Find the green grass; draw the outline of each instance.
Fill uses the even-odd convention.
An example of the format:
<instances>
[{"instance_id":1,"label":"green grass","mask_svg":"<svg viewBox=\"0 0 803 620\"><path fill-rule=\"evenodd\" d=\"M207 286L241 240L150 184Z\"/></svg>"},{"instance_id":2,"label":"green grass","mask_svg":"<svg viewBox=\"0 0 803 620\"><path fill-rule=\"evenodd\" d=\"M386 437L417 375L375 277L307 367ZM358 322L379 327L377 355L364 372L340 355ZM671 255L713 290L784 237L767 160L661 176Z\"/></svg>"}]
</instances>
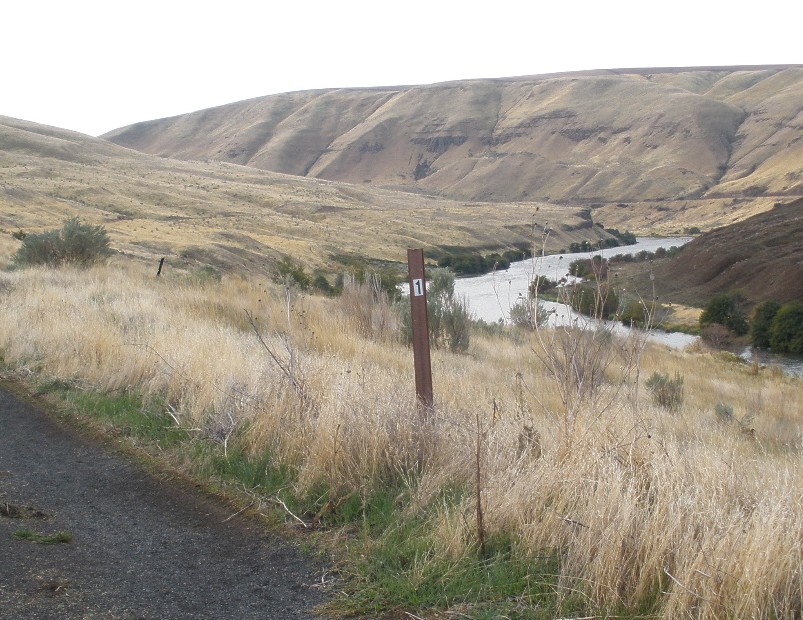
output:
<instances>
[{"instance_id":1,"label":"green grass","mask_svg":"<svg viewBox=\"0 0 803 620\"><path fill-rule=\"evenodd\" d=\"M79 389L60 381L55 381L38 386L37 394L53 393L86 415L114 429L115 434L155 443L162 448L180 445L188 439L188 432L176 426L174 421L166 412L160 401L145 402L137 393L128 392L113 394L105 394Z\"/></svg>"},{"instance_id":2,"label":"green grass","mask_svg":"<svg viewBox=\"0 0 803 620\"><path fill-rule=\"evenodd\" d=\"M701 331L698 324L693 325L680 323L660 323L657 328L666 332L679 332L691 335L699 336Z\"/></svg>"},{"instance_id":3,"label":"green grass","mask_svg":"<svg viewBox=\"0 0 803 620\"><path fill-rule=\"evenodd\" d=\"M26 540L38 544L50 544L69 543L73 541L73 536L68 532L62 531L49 535L41 534L29 529L20 529L13 533L13 538L20 540Z\"/></svg>"},{"instance_id":4,"label":"green grass","mask_svg":"<svg viewBox=\"0 0 803 620\"><path fill-rule=\"evenodd\" d=\"M361 614L408 610L440 610L453 609L468 613L471 618L519 618L523 620L545 620L564 613L584 612L583 602L575 597L561 597L557 582L560 560L558 553L549 552L540 557L529 557L520 553L511 541L503 538L489 540L485 558L476 548L456 558L436 551L431 520L424 518L408 519L400 518L390 526L364 539L353 565L356 573L347 585L344 597L335 604Z\"/></svg>"},{"instance_id":5,"label":"green grass","mask_svg":"<svg viewBox=\"0 0 803 620\"><path fill-rule=\"evenodd\" d=\"M258 494L263 497L273 497L283 500L294 512L302 510L291 491L295 478L294 472L287 466L278 464L270 453L251 455L235 443L226 449L221 445L208 440L195 441L192 450L192 460L195 474L202 478L236 486Z\"/></svg>"}]
</instances>

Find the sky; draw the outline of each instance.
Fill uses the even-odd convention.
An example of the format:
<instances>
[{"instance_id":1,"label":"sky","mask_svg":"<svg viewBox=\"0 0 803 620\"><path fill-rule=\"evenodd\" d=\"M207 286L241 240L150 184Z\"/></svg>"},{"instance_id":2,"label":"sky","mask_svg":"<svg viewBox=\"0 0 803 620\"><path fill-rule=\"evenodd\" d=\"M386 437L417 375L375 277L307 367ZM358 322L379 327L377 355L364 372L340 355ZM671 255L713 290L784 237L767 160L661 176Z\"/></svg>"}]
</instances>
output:
<instances>
[{"instance_id":1,"label":"sky","mask_svg":"<svg viewBox=\"0 0 803 620\"><path fill-rule=\"evenodd\" d=\"M787 0L765 0L759 3L711 0L594 1L574 0L472 2L444 0L365 1L361 0L321 1L317 0L200 2L137 0L6 0L0 15L0 114L95 135L136 122L171 116L260 96L309 89L428 84L459 79L506 77L581 70L645 67L803 64L799 27L803 20L803 3Z\"/></svg>"}]
</instances>

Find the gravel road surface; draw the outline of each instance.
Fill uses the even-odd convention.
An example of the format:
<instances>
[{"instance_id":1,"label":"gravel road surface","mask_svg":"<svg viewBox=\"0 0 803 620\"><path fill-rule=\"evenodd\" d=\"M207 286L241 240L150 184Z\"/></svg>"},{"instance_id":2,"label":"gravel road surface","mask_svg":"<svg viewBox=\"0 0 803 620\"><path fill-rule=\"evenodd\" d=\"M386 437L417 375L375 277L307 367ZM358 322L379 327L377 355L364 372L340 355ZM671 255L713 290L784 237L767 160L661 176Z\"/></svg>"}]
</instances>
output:
<instances>
[{"instance_id":1,"label":"gravel road surface","mask_svg":"<svg viewBox=\"0 0 803 620\"><path fill-rule=\"evenodd\" d=\"M235 510L183 481L158 479L122 453L100 440L89 438L43 412L43 405L14 395L7 384L0 383L0 618L5 619L297 619L316 618L312 608L326 599L319 587L322 570L289 543L267 533L261 524L242 515L231 518ZM22 529L45 535L63 531L73 535L70 543L39 544L16 537Z\"/></svg>"}]
</instances>

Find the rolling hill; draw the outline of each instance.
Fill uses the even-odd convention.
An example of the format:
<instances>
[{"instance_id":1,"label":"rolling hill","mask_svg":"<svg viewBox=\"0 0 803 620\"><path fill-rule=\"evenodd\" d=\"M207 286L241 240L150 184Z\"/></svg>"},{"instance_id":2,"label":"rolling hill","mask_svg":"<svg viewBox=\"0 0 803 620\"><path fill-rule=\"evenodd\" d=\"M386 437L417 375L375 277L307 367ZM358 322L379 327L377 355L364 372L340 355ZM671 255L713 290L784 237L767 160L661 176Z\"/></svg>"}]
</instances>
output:
<instances>
[{"instance_id":1,"label":"rolling hill","mask_svg":"<svg viewBox=\"0 0 803 620\"><path fill-rule=\"evenodd\" d=\"M698 303L717 294L740 290L751 305L768 300L784 303L796 300L803 301L803 198L787 203L779 203L771 210L749 218L739 223L715 229L700 236L685 246L676 258L656 268L656 280L661 283L662 292L681 302Z\"/></svg>"},{"instance_id":2,"label":"rolling hill","mask_svg":"<svg viewBox=\"0 0 803 620\"><path fill-rule=\"evenodd\" d=\"M457 82L424 86L309 91L270 96L117 129L101 139L0 116L0 225L6 232L43 230L73 215L106 225L122 253L147 260L166 255L177 263L264 272L275 260L288 256L311 267L334 271L349 257L403 262L406 247L419 246L431 251L456 246L498 251L532 242L534 230L550 223L549 251L565 248L572 242L606 238L601 225L643 233L679 233L695 228L706 230L733 224L803 195L803 65L795 66L618 70ZM5 234L0 251L9 257L18 243Z\"/></svg>"},{"instance_id":3,"label":"rolling hill","mask_svg":"<svg viewBox=\"0 0 803 620\"><path fill-rule=\"evenodd\" d=\"M573 242L610 237L592 221L588 209L538 203L474 203L280 174L222 162L190 162L148 155L82 134L0 116L0 233L0 258L7 260L20 244L10 234L18 231L33 232L59 227L67 217L77 216L93 224L104 224L111 235L113 247L126 256L153 262L166 255L169 264L193 267L212 265L219 268L269 275L276 260L287 257L307 266L333 272L342 268L342 262L357 257L382 261L406 261L406 247L422 247L429 251L449 245L501 250L532 241L533 224L550 224L552 249L566 247Z\"/></svg>"},{"instance_id":4,"label":"rolling hill","mask_svg":"<svg viewBox=\"0 0 803 620\"><path fill-rule=\"evenodd\" d=\"M107 133L104 139L161 157L227 162L294 175L443 196L458 200L493 202L539 201L584 206L600 210L594 217L610 225L669 233L690 226L709 228L741 219L771 208L778 197L803 196L803 65L784 66L617 70L455 82L425 86L307 91L263 97L165 119L143 122Z\"/></svg>"}]
</instances>

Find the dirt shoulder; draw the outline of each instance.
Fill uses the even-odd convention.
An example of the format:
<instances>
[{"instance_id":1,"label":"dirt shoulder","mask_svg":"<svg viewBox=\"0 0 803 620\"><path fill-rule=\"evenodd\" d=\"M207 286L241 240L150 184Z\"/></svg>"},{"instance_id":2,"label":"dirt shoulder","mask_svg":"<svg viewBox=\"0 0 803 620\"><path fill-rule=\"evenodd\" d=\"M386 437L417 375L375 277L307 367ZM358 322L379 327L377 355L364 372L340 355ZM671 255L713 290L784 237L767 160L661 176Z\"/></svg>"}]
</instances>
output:
<instances>
[{"instance_id":1,"label":"dirt shoulder","mask_svg":"<svg viewBox=\"0 0 803 620\"><path fill-rule=\"evenodd\" d=\"M88 438L43 412L38 404L17 397L0 381L0 618L65 619L157 619L224 618L299 619L317 617L312 609L326 598L320 588L322 569L290 543L266 532L264 525L243 515L181 480L161 480L100 440ZM70 543L40 544L15 537L22 529L46 535L67 531L73 538Z\"/></svg>"}]
</instances>

